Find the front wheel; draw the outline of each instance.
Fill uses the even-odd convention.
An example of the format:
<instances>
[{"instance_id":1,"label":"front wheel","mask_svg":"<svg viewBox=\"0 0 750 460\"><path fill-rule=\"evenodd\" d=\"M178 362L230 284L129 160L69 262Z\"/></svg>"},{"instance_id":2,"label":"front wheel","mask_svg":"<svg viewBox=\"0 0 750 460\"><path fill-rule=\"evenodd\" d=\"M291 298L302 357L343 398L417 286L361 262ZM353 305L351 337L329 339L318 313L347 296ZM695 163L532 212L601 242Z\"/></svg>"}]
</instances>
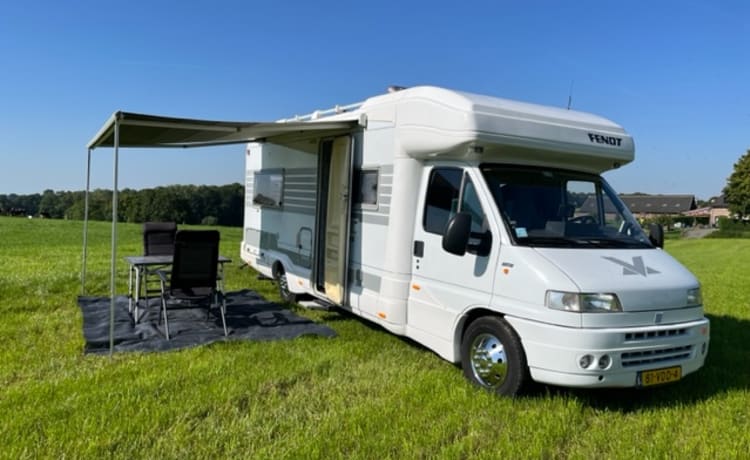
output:
<instances>
[{"instance_id":1,"label":"front wheel","mask_svg":"<svg viewBox=\"0 0 750 460\"><path fill-rule=\"evenodd\" d=\"M519 338L511 326L500 317L486 316L478 319L471 323L464 334L461 347L461 361L464 374L469 380L478 385L489 390L505 396L515 396L522 392L530 379L525 355Z\"/></svg>"}]
</instances>

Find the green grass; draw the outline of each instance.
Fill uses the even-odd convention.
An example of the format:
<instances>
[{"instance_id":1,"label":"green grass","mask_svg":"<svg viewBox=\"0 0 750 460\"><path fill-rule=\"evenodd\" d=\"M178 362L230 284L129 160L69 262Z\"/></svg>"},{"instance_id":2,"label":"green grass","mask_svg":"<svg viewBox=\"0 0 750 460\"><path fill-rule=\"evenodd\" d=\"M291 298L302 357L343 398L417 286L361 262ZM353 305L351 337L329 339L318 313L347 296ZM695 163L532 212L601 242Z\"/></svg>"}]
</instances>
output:
<instances>
[{"instance_id":1,"label":"green grass","mask_svg":"<svg viewBox=\"0 0 750 460\"><path fill-rule=\"evenodd\" d=\"M112 357L84 355L80 313L75 301L80 290L81 222L0 218L0 458L595 458L746 458L750 452L750 301L750 240L669 240L666 248L702 280L707 313L712 321L711 351L705 368L678 383L647 391L586 391L542 387L529 396L513 400L496 397L467 384L459 369L419 346L345 314L298 311L332 327L339 334L335 339L307 338L281 342L226 342L174 352L117 354ZM109 289L109 224L91 223L88 280L89 291L107 296ZM121 224L119 228L118 293L126 290L127 268L121 256L141 252L140 225ZM227 288L252 288L278 302L273 283L256 281L254 273L237 262L227 267ZM222 228L222 253L238 258L241 229Z\"/></svg>"}]
</instances>

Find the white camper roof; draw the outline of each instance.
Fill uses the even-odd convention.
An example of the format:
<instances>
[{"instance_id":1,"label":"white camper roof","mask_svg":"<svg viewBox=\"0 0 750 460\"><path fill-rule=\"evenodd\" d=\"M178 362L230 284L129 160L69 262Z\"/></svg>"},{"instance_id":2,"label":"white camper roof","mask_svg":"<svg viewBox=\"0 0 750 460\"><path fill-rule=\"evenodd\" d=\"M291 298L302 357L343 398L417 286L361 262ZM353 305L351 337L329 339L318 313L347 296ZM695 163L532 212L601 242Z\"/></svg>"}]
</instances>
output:
<instances>
[{"instance_id":1,"label":"white camper roof","mask_svg":"<svg viewBox=\"0 0 750 460\"><path fill-rule=\"evenodd\" d=\"M368 99L359 110L366 114L369 126L376 122L390 120L398 130L399 142L405 156L420 158L462 158L485 161L535 164L588 170L597 173L623 165L635 159L633 138L620 126L609 120L592 114L427 86L415 87Z\"/></svg>"},{"instance_id":2,"label":"white camper roof","mask_svg":"<svg viewBox=\"0 0 750 460\"><path fill-rule=\"evenodd\" d=\"M427 86L419 86L373 97L361 103L274 122L238 122L186 119L116 111L88 144L89 149L118 145L122 147L190 147L258 141L285 143L296 138L330 136L366 126L371 129L386 125L397 128L399 150L394 154L417 158L456 158L479 161L518 163L581 169L597 173L624 165L634 159L634 144L631 136L614 122L592 114ZM115 139L115 125L121 126L118 143Z\"/></svg>"}]
</instances>

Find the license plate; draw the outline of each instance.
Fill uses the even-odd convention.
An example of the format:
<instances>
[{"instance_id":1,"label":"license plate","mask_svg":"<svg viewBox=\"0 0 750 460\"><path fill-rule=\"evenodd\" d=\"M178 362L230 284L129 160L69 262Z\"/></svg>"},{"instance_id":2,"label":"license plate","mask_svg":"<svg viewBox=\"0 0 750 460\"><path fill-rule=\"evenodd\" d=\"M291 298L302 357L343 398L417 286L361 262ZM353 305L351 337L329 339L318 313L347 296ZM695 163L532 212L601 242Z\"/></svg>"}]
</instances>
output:
<instances>
[{"instance_id":1,"label":"license plate","mask_svg":"<svg viewBox=\"0 0 750 460\"><path fill-rule=\"evenodd\" d=\"M639 372L637 381L639 386L650 386L663 384L680 380L681 376L681 367L678 366L666 368Z\"/></svg>"}]
</instances>

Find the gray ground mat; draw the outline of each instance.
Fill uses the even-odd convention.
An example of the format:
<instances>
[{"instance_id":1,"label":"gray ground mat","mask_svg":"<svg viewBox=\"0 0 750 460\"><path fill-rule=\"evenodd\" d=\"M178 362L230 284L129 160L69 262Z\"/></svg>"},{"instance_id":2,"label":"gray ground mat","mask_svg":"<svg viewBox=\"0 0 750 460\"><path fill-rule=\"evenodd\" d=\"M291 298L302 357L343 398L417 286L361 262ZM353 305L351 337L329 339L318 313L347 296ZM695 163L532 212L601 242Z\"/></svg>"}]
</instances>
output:
<instances>
[{"instance_id":1,"label":"gray ground mat","mask_svg":"<svg viewBox=\"0 0 750 460\"><path fill-rule=\"evenodd\" d=\"M178 308L169 310L169 323L171 340L166 340L160 316L159 299L150 299L148 309L142 310L140 321L135 324L128 310L128 300L126 296L115 297L114 334L114 351L163 351L190 347L225 340L279 340L292 339L305 335L333 337L337 334L331 328L300 316L277 304L268 301L253 291L244 290L226 293L226 318L229 336L224 336L218 309L212 309L207 319L206 308ZM85 349L87 353L109 353L110 309L110 297L88 297L82 296L77 299L83 315L83 334L86 342Z\"/></svg>"}]
</instances>

